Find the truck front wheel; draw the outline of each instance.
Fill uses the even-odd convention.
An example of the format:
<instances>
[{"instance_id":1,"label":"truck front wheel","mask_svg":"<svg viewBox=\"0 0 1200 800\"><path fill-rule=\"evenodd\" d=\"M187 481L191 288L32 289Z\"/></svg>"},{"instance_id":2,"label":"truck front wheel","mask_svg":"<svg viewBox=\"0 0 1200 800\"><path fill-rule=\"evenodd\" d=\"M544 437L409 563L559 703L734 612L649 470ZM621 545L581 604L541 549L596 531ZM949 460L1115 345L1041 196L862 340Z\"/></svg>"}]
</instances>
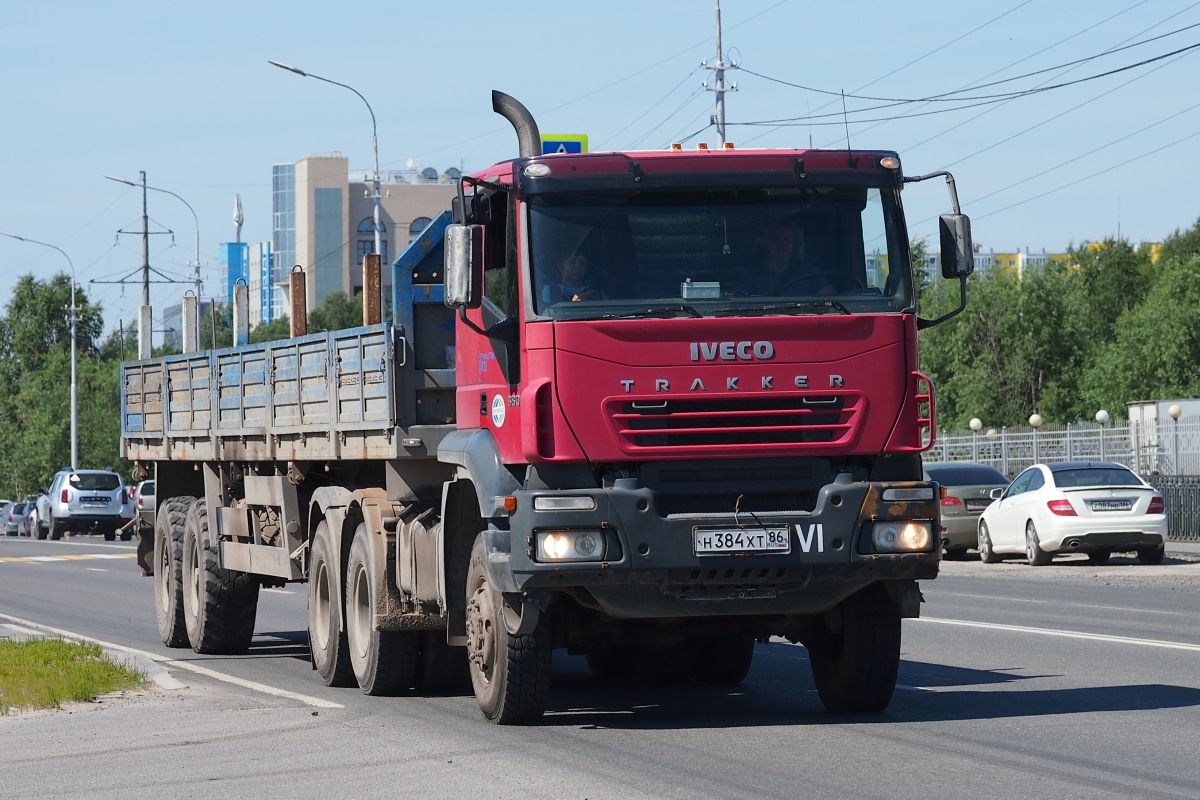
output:
<instances>
[{"instance_id":1,"label":"truck front wheel","mask_svg":"<svg viewBox=\"0 0 1200 800\"><path fill-rule=\"evenodd\" d=\"M503 618L502 596L488 581L484 540L481 534L472 547L466 587L466 632L471 681L478 704L485 717L492 722L505 725L526 724L537 720L543 714L549 691L552 651L548 617L542 614L531 633L520 635L509 634Z\"/></svg>"},{"instance_id":2,"label":"truck front wheel","mask_svg":"<svg viewBox=\"0 0 1200 800\"><path fill-rule=\"evenodd\" d=\"M326 685L337 687L354 686L355 677L350 661L346 632L342 624L339 572L340 561L333 546L327 522L322 520L318 525L312 538L308 590L309 641L315 668Z\"/></svg>"},{"instance_id":3,"label":"truck front wheel","mask_svg":"<svg viewBox=\"0 0 1200 800\"><path fill-rule=\"evenodd\" d=\"M206 499L199 499L192 506L185 523L182 553L182 575L185 625L193 651L203 654L228 654L243 653L248 650L253 634L259 590L258 579L252 574L222 569L219 565L219 543L210 526Z\"/></svg>"},{"instance_id":4,"label":"truck front wheel","mask_svg":"<svg viewBox=\"0 0 1200 800\"><path fill-rule=\"evenodd\" d=\"M699 683L709 685L735 685L741 683L747 675L753 660L755 649L755 639L748 635L724 635L704 638L698 642L698 658L696 670L696 677Z\"/></svg>"},{"instance_id":5,"label":"truck front wheel","mask_svg":"<svg viewBox=\"0 0 1200 800\"><path fill-rule=\"evenodd\" d=\"M163 501L156 517L154 536L154 577L157 620L161 638L165 646L180 648L189 644L184 618L181 570L183 535L187 514L195 498L188 496L175 496Z\"/></svg>"},{"instance_id":6,"label":"truck front wheel","mask_svg":"<svg viewBox=\"0 0 1200 800\"><path fill-rule=\"evenodd\" d=\"M884 587L876 582L848 598L826 616L820 633L808 645L812 673L821 701L828 710L835 713L878 713L887 707L894 691L900 658L901 622L899 606L892 601Z\"/></svg>"},{"instance_id":7,"label":"truck front wheel","mask_svg":"<svg viewBox=\"0 0 1200 800\"><path fill-rule=\"evenodd\" d=\"M420 642L420 631L378 631L374 627L376 601L385 588L378 585L377 576L383 572L375 563L365 523L357 527L349 556L346 585L347 645L356 680L364 694L375 696L391 696L407 690L413 685Z\"/></svg>"}]
</instances>

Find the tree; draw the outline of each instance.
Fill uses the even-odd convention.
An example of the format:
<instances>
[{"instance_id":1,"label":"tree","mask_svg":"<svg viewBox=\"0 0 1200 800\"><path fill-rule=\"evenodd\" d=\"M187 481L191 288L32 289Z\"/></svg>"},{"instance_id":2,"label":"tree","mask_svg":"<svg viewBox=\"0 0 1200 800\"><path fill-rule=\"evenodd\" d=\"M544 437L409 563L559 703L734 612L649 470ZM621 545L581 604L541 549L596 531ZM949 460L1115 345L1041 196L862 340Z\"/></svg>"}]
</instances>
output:
<instances>
[{"instance_id":1,"label":"tree","mask_svg":"<svg viewBox=\"0 0 1200 800\"><path fill-rule=\"evenodd\" d=\"M260 343L290 338L291 332L289 317L285 315L268 323L261 323L250 332L249 343Z\"/></svg>"},{"instance_id":2,"label":"tree","mask_svg":"<svg viewBox=\"0 0 1200 800\"><path fill-rule=\"evenodd\" d=\"M316 332L338 330L361 326L363 317L362 294L357 294L352 298L340 291L334 291L326 295L319 307L311 311L308 316L308 332Z\"/></svg>"}]
</instances>

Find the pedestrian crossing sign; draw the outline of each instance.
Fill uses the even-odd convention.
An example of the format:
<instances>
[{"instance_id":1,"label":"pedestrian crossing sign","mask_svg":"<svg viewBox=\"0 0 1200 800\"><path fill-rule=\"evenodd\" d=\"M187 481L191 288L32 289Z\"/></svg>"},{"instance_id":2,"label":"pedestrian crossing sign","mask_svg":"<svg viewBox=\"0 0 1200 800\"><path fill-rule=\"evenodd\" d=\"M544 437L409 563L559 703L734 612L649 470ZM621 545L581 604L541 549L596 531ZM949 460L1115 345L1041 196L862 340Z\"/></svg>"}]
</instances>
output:
<instances>
[{"instance_id":1,"label":"pedestrian crossing sign","mask_svg":"<svg viewBox=\"0 0 1200 800\"><path fill-rule=\"evenodd\" d=\"M584 134L545 134L541 136L542 155L569 153L576 154L588 152L588 136Z\"/></svg>"}]
</instances>

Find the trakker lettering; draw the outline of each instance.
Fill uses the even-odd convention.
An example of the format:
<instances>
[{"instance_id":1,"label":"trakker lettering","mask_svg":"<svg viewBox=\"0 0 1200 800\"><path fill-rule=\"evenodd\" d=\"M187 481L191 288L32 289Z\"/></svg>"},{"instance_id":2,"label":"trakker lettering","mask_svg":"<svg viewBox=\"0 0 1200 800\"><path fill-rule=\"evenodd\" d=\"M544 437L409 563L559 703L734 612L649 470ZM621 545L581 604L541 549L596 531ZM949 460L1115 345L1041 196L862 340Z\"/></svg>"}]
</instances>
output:
<instances>
[{"instance_id":1,"label":"trakker lettering","mask_svg":"<svg viewBox=\"0 0 1200 800\"><path fill-rule=\"evenodd\" d=\"M792 381L796 388L806 389L813 388L808 375L796 375ZM828 388L846 388L843 376L831 373L828 377ZM741 387L739 383L740 376L726 376L726 390L733 391L739 391ZM761 390L772 390L776 389L774 376L761 376L760 381ZM654 379L655 392L670 392L670 382L666 379ZM689 391L708 391L706 384L701 378L697 377L691 381ZM624 393L632 393L637 382L633 379L622 379L618 381L624 389Z\"/></svg>"},{"instance_id":2,"label":"trakker lettering","mask_svg":"<svg viewBox=\"0 0 1200 800\"><path fill-rule=\"evenodd\" d=\"M721 360L729 361L742 360L746 361L755 360L770 360L774 355L775 351L772 343L768 341L761 341L755 342L744 341L740 342L703 342L690 344L690 352L691 362Z\"/></svg>"}]
</instances>

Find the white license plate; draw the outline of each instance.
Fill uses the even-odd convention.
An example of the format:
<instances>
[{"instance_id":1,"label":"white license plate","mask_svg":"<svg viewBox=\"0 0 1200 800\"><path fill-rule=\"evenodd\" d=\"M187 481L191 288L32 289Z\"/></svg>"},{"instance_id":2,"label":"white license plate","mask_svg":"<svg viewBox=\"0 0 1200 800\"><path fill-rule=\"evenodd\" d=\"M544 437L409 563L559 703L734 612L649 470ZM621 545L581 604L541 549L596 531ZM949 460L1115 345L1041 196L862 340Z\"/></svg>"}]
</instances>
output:
<instances>
[{"instance_id":1,"label":"white license plate","mask_svg":"<svg viewBox=\"0 0 1200 800\"><path fill-rule=\"evenodd\" d=\"M763 526L738 529L694 529L694 546L696 555L710 555L769 552L786 554L790 552L790 532L787 526Z\"/></svg>"},{"instance_id":2,"label":"white license plate","mask_svg":"<svg viewBox=\"0 0 1200 800\"><path fill-rule=\"evenodd\" d=\"M105 508L108 506L108 502L86 502L82 503L82 507L87 508Z\"/></svg>"},{"instance_id":3,"label":"white license plate","mask_svg":"<svg viewBox=\"0 0 1200 800\"><path fill-rule=\"evenodd\" d=\"M1128 511L1132 509L1132 501L1122 500L1102 501L1092 501L1090 505L1092 511Z\"/></svg>"}]
</instances>

